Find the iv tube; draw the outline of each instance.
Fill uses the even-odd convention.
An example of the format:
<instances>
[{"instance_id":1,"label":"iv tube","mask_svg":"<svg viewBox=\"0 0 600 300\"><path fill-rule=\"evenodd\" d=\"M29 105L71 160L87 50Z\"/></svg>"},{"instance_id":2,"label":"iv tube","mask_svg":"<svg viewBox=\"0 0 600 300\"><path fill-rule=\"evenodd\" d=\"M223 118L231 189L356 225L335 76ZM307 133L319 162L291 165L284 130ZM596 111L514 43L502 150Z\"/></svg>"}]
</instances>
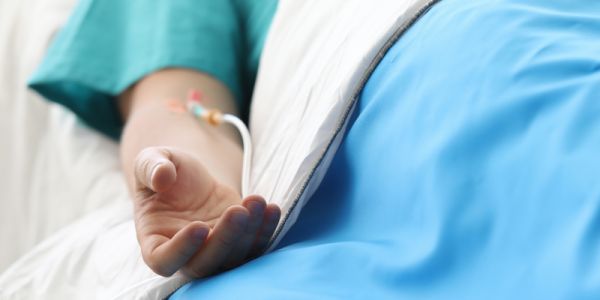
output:
<instances>
[{"instance_id":1,"label":"iv tube","mask_svg":"<svg viewBox=\"0 0 600 300\"><path fill-rule=\"evenodd\" d=\"M188 102L188 110L196 117L205 121L211 125L218 126L223 123L227 123L235 127L240 134L243 146L243 161L241 187L242 198L248 196L249 182L249 174L251 165L252 149L251 137L248 129L244 123L236 116L229 114L224 114L217 110L207 109L201 104L201 95L198 91L192 90L189 94L187 104Z\"/></svg>"}]
</instances>

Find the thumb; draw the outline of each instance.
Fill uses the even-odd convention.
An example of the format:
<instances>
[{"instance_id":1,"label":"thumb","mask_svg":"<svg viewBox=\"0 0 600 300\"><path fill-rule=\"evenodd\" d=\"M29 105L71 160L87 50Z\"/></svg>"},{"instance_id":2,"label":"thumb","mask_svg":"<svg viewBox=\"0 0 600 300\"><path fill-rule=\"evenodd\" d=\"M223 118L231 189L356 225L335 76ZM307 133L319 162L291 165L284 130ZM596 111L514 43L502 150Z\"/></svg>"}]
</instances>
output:
<instances>
[{"instance_id":1,"label":"thumb","mask_svg":"<svg viewBox=\"0 0 600 300\"><path fill-rule=\"evenodd\" d=\"M175 183L177 176L177 172L176 167L172 160L172 155L168 148L160 147L149 147L141 151L136 158L134 170L136 181L136 187L138 190L149 189L155 192L165 192Z\"/></svg>"}]
</instances>

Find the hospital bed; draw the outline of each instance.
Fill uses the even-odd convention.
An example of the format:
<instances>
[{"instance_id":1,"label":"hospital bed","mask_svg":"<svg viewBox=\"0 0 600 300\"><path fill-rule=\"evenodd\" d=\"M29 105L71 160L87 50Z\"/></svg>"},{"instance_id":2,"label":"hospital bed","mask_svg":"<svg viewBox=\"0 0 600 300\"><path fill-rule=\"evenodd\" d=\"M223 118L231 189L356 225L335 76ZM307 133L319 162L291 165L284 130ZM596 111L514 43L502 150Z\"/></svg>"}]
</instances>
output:
<instances>
[{"instance_id":1,"label":"hospital bed","mask_svg":"<svg viewBox=\"0 0 600 300\"><path fill-rule=\"evenodd\" d=\"M366 2L282 1L266 46L255 93L254 117L251 124L257 147L254 177L283 164L283 174L252 182L254 191L281 201L285 216L270 253L229 272L193 282L179 274L167 279L154 275L142 262L132 223L131 209L118 162L117 145L81 124L73 115L25 90L25 83L53 36L66 19L74 1L0 1L0 62L1 106L0 131L2 135L0 187L0 236L3 240L0 256L0 296L7 298L189 299L193 298L310 299L479 299L483 298L590 299L600 298L597 221L600 197L597 151L600 141L599 119L600 101L600 3L589 1L382 1ZM288 157L271 157L278 140L291 149ZM268 103L276 112L271 118L261 118ZM311 16L317 5L324 12L322 16ZM288 115L292 111L305 111L304 115ZM293 41L287 38L292 31L296 33Z\"/></svg>"}]
</instances>

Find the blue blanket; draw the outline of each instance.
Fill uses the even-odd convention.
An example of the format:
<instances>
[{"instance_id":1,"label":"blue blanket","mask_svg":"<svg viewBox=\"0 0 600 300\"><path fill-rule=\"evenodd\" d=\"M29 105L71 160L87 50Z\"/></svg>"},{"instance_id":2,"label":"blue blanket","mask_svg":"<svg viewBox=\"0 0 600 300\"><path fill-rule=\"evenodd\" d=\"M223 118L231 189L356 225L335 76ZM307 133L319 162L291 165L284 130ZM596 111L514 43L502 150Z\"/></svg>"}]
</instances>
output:
<instances>
[{"instance_id":1,"label":"blue blanket","mask_svg":"<svg viewBox=\"0 0 600 300\"><path fill-rule=\"evenodd\" d=\"M276 251L229 272L183 286L171 299L565 299L600 299L600 0L442 0L407 32L387 54L365 88L351 126L322 185L302 213L299 220Z\"/></svg>"}]
</instances>

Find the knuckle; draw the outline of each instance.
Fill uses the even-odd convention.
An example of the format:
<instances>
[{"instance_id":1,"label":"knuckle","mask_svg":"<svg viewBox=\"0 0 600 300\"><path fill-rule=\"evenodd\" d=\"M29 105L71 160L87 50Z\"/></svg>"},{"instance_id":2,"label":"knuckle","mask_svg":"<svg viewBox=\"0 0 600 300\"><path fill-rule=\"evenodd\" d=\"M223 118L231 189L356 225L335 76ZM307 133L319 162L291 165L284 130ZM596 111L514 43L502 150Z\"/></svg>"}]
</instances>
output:
<instances>
[{"instance_id":1,"label":"knuckle","mask_svg":"<svg viewBox=\"0 0 600 300\"><path fill-rule=\"evenodd\" d=\"M134 163L135 171L137 175L140 179L144 178L143 176L146 172L149 164L150 162L149 158L151 149L147 148L143 150L137 155L137 156Z\"/></svg>"}]
</instances>

